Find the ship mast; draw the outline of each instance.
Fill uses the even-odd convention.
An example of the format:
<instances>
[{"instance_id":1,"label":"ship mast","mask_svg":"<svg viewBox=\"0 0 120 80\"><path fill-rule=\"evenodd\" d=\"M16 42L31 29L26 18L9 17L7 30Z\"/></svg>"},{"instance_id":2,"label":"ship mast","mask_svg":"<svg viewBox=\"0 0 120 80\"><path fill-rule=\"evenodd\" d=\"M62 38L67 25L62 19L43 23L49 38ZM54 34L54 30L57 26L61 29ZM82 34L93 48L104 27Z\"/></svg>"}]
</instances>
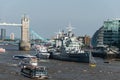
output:
<instances>
[{"instance_id":1,"label":"ship mast","mask_svg":"<svg viewBox=\"0 0 120 80\"><path fill-rule=\"evenodd\" d=\"M72 29L73 31L74 27L73 28L70 22L67 28L66 26L66 28L68 31L68 36L71 37L73 36Z\"/></svg>"}]
</instances>

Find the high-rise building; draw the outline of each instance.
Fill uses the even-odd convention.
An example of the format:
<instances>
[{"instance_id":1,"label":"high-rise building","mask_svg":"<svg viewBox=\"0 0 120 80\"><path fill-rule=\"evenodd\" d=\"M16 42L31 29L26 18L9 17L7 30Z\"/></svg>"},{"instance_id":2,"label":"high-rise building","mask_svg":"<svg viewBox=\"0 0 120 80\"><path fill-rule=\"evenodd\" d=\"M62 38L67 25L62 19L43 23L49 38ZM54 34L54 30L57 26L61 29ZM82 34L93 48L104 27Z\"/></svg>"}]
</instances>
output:
<instances>
[{"instance_id":1,"label":"high-rise building","mask_svg":"<svg viewBox=\"0 0 120 80\"><path fill-rule=\"evenodd\" d=\"M10 35L10 39L13 40L15 39L15 37L14 33L11 33Z\"/></svg>"},{"instance_id":2,"label":"high-rise building","mask_svg":"<svg viewBox=\"0 0 120 80\"><path fill-rule=\"evenodd\" d=\"M105 21L104 22L104 32L103 41L105 45L116 45L120 43L119 40L120 42L120 34L119 36L120 30L119 32L120 26L120 20L116 19L117 20L113 20L109 21L111 20Z\"/></svg>"},{"instance_id":3,"label":"high-rise building","mask_svg":"<svg viewBox=\"0 0 120 80\"><path fill-rule=\"evenodd\" d=\"M4 40L6 37L6 29L1 29L1 40Z\"/></svg>"},{"instance_id":4,"label":"high-rise building","mask_svg":"<svg viewBox=\"0 0 120 80\"><path fill-rule=\"evenodd\" d=\"M93 37L92 40L92 45L96 44L94 45L96 46L102 44L100 45L104 44L103 45L115 46L120 48L120 19L116 19L114 20L110 20L104 21L103 26L104 27L102 27L97 31L96 32ZM95 41L97 42L94 42Z\"/></svg>"}]
</instances>

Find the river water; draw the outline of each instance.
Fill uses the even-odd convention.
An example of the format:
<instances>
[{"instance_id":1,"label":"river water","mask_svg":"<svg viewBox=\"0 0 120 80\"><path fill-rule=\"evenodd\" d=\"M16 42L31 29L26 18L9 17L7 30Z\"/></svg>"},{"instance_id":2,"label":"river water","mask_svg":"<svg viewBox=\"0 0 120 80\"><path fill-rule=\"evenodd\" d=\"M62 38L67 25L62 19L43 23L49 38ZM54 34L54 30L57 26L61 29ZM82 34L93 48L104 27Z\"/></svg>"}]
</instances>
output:
<instances>
[{"instance_id":1,"label":"river water","mask_svg":"<svg viewBox=\"0 0 120 80\"><path fill-rule=\"evenodd\" d=\"M111 60L110 63L104 63L104 60L100 58L95 58L96 62L97 62L97 66L95 67L90 67L88 63L83 63L71 62L55 60L49 60L51 59L45 60L39 60L38 65L41 66L47 66L48 70L49 79L47 80L120 80L120 61L115 61ZM20 67L18 67L19 60L14 60L12 59L13 55L20 54L33 54L36 52L34 51L20 51L19 52L18 47L14 46L0 46L1 47L6 48L6 52L4 53L0 53L0 80L34 80L29 78L28 78L20 74Z\"/></svg>"}]
</instances>

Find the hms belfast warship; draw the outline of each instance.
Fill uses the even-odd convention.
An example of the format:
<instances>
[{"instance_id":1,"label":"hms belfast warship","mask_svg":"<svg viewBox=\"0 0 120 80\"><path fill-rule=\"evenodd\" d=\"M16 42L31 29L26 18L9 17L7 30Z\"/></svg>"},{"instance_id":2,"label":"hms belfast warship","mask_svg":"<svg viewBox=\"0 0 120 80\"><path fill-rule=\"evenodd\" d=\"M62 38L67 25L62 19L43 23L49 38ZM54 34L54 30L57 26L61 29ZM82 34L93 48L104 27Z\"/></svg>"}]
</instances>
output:
<instances>
[{"instance_id":1,"label":"hms belfast warship","mask_svg":"<svg viewBox=\"0 0 120 80\"><path fill-rule=\"evenodd\" d=\"M72 32L73 27L72 27L70 24L68 28L67 26L68 32L66 33L63 32L65 31L59 32L59 33L56 38L55 40L56 44L56 47L51 52L50 58L64 61L68 61L79 62L90 63L91 58L92 56L90 52L87 52L82 49L82 47L83 43L78 40L77 37L76 38Z\"/></svg>"}]
</instances>

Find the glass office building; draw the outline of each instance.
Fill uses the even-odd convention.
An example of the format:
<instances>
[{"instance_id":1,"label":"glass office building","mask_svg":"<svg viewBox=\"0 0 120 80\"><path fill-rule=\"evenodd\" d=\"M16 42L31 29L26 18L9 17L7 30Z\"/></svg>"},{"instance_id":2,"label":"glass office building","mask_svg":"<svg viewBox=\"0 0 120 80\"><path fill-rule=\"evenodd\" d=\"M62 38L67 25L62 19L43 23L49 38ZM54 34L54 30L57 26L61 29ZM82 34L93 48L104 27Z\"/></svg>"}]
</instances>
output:
<instances>
[{"instance_id":1,"label":"glass office building","mask_svg":"<svg viewBox=\"0 0 120 80\"><path fill-rule=\"evenodd\" d=\"M103 37L104 29L103 31L104 27L103 26L99 28L94 34L92 38L91 43L93 47L102 46L103 44Z\"/></svg>"},{"instance_id":2,"label":"glass office building","mask_svg":"<svg viewBox=\"0 0 120 80\"><path fill-rule=\"evenodd\" d=\"M120 42L120 20L118 19L114 20L109 21L111 20L104 21L104 26L103 24L104 28L103 39L103 44L107 45L120 46L118 45Z\"/></svg>"},{"instance_id":3,"label":"glass office building","mask_svg":"<svg viewBox=\"0 0 120 80\"><path fill-rule=\"evenodd\" d=\"M96 31L92 38L92 44L95 48L96 47L99 45L105 45L116 46L120 48L120 19L116 19L114 20L110 20L104 21L103 25L100 29Z\"/></svg>"}]
</instances>

